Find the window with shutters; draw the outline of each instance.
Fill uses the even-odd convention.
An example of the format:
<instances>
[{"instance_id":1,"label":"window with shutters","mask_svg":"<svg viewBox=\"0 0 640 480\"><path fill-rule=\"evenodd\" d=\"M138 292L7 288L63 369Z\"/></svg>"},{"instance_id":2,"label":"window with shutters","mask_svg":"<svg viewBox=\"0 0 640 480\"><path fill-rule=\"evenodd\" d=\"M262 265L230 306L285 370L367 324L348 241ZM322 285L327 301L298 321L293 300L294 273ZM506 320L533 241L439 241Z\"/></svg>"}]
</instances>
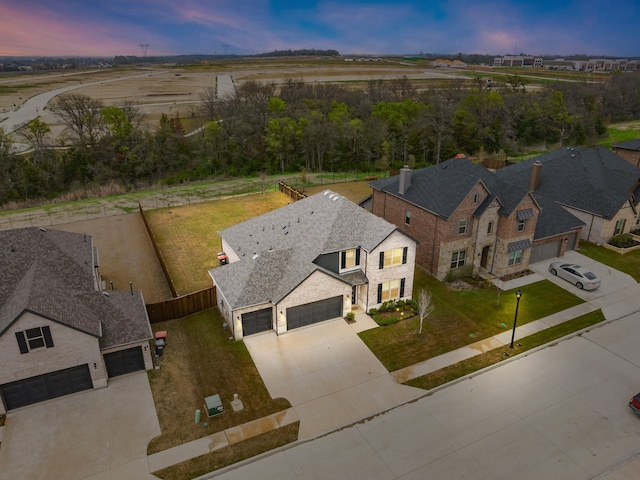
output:
<instances>
[{"instance_id":1,"label":"window with shutters","mask_svg":"<svg viewBox=\"0 0 640 480\"><path fill-rule=\"evenodd\" d=\"M50 348L54 346L49 326L32 328L31 328L24 331L16 332L16 336L21 353L26 353L45 348Z\"/></svg>"},{"instance_id":2,"label":"window with shutters","mask_svg":"<svg viewBox=\"0 0 640 480\"><path fill-rule=\"evenodd\" d=\"M401 298L404 296L404 292L405 278L401 279L396 279L385 282L378 285L378 303L382 303L389 300Z\"/></svg>"},{"instance_id":3,"label":"window with shutters","mask_svg":"<svg viewBox=\"0 0 640 480\"><path fill-rule=\"evenodd\" d=\"M400 248L396 248L382 252L380 252L380 263L379 267L380 269L403 264L407 263L407 257L408 247Z\"/></svg>"},{"instance_id":4,"label":"window with shutters","mask_svg":"<svg viewBox=\"0 0 640 480\"><path fill-rule=\"evenodd\" d=\"M341 253L341 270L346 270L353 269L359 267L360 263L360 248L356 249L350 249L346 250Z\"/></svg>"}]
</instances>

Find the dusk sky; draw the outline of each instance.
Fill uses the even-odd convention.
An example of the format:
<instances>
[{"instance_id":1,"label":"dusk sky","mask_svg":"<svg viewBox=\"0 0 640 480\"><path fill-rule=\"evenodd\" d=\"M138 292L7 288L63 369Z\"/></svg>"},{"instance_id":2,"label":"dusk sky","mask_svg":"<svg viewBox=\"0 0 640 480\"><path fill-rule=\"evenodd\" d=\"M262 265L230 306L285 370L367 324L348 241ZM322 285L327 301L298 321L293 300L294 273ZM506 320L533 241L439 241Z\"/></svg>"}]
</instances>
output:
<instances>
[{"instance_id":1,"label":"dusk sky","mask_svg":"<svg viewBox=\"0 0 640 480\"><path fill-rule=\"evenodd\" d=\"M451 0L447 1L413 0L307 0L301 1L229 0L0 0L0 56L91 56L142 55L141 44L148 44L148 56L178 54L250 54L289 49L334 49L344 54L476 53L498 55L525 53L532 55L565 55L578 54L626 57L640 56L640 2L636 0L493 0Z\"/></svg>"}]
</instances>

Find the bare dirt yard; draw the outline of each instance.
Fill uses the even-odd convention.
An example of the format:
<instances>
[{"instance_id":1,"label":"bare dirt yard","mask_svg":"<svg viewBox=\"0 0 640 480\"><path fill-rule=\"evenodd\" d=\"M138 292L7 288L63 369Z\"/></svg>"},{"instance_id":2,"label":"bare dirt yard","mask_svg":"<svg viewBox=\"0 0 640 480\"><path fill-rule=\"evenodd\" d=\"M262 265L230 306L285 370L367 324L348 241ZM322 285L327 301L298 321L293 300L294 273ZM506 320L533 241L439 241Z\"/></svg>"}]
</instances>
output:
<instances>
[{"instance_id":1,"label":"bare dirt yard","mask_svg":"<svg viewBox=\"0 0 640 480\"><path fill-rule=\"evenodd\" d=\"M125 290L130 288L129 282L133 282L131 288L142 291L145 303L156 303L172 297L170 290L143 223L140 212L126 215L122 215L82 221L57 225L50 228L89 235L93 237L94 245L98 247L100 266L99 270L105 283L105 288L111 289L111 281L115 290Z\"/></svg>"}]
</instances>

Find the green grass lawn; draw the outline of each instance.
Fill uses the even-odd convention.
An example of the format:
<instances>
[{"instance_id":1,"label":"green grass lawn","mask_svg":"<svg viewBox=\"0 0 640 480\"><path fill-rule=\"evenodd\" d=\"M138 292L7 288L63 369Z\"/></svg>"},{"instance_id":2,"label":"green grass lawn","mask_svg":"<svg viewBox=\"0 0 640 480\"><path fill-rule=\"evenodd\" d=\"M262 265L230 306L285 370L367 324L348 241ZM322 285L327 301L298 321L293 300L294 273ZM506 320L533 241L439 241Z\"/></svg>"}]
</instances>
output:
<instances>
[{"instance_id":1,"label":"green grass lawn","mask_svg":"<svg viewBox=\"0 0 640 480\"><path fill-rule=\"evenodd\" d=\"M640 250L632 251L623 255L616 252L594 244L589 242L580 241L579 253L630 275L638 282L640 282Z\"/></svg>"},{"instance_id":2,"label":"green grass lawn","mask_svg":"<svg viewBox=\"0 0 640 480\"><path fill-rule=\"evenodd\" d=\"M446 283L437 280L420 267L416 267L414 286L414 298L418 295L421 288L425 288L432 293L432 303L435 307L429 318L424 321L422 334L418 336L419 326L419 316L390 325L361 332L360 337L389 371L394 371L489 337L512 328L514 318L516 302L515 290L500 292L496 287L463 291L456 291L449 289ZM582 303L581 299L549 281L545 280L521 287L523 294L519 303L518 326Z\"/></svg>"},{"instance_id":3,"label":"green grass lawn","mask_svg":"<svg viewBox=\"0 0 640 480\"><path fill-rule=\"evenodd\" d=\"M630 122L626 122L611 124L607 127L607 136L599 142L600 145L609 148L614 144L636 139L640 137L640 121L634 121Z\"/></svg>"}]
</instances>

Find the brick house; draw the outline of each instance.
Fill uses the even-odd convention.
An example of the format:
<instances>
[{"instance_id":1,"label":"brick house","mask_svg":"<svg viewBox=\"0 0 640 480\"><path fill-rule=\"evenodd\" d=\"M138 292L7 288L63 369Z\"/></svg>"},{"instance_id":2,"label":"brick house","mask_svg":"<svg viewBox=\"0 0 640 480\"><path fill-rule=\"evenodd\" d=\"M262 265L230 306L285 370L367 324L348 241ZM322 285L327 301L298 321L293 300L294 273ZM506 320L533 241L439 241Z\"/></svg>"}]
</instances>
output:
<instances>
[{"instance_id":1,"label":"brick house","mask_svg":"<svg viewBox=\"0 0 640 480\"><path fill-rule=\"evenodd\" d=\"M601 243L615 234L628 231L630 225L634 225L637 214L640 171L606 149L586 149L569 147L492 172L466 158L455 158L434 166L414 171L404 167L398 176L372 182L371 212L395 224L418 241L416 262L441 280L464 267L475 272L482 270L499 277L526 269L529 264L564 255L566 250L577 248L580 238Z\"/></svg>"},{"instance_id":2,"label":"brick house","mask_svg":"<svg viewBox=\"0 0 640 480\"><path fill-rule=\"evenodd\" d=\"M379 306L386 300L412 298L416 242L393 225L337 194L328 190L221 231L222 245L230 263L209 271L215 286L219 307L236 340L246 335L273 330L279 335L292 329L345 315L354 308L370 309Z\"/></svg>"},{"instance_id":3,"label":"brick house","mask_svg":"<svg viewBox=\"0 0 640 480\"><path fill-rule=\"evenodd\" d=\"M0 232L0 388L0 413L46 400L88 389L106 387L109 378L138 370L149 369L153 366L149 344L152 334L141 292L127 291L114 291L102 292L100 288L97 251L90 236L40 228L26 228Z\"/></svg>"},{"instance_id":4,"label":"brick house","mask_svg":"<svg viewBox=\"0 0 640 480\"><path fill-rule=\"evenodd\" d=\"M640 139L635 139L629 141L613 144L612 148L615 153L624 159L632 165L636 167L640 167Z\"/></svg>"}]
</instances>

